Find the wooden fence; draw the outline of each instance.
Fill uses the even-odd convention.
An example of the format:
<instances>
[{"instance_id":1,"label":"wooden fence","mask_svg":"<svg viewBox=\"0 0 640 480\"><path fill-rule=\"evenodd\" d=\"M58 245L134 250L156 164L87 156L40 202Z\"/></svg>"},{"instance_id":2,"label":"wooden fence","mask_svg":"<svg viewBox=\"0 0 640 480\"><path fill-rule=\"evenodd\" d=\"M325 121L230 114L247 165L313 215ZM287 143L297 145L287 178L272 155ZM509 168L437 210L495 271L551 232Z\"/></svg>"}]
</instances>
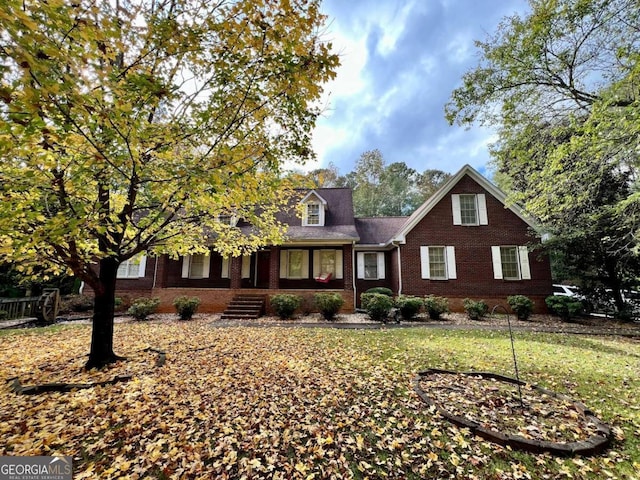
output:
<instances>
[{"instance_id":1,"label":"wooden fence","mask_svg":"<svg viewBox=\"0 0 640 480\"><path fill-rule=\"evenodd\" d=\"M40 297L36 296L35 297L15 298L0 298L0 319L15 319L27 317L35 317L37 312L38 302Z\"/></svg>"}]
</instances>

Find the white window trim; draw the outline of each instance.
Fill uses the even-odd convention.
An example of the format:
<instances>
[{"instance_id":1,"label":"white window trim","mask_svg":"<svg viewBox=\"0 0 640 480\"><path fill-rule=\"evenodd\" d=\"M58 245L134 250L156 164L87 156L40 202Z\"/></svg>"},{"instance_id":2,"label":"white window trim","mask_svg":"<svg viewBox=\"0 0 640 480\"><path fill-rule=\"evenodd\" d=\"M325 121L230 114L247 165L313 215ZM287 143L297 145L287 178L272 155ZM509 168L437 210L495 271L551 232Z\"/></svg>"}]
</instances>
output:
<instances>
[{"instance_id":1,"label":"white window trim","mask_svg":"<svg viewBox=\"0 0 640 480\"><path fill-rule=\"evenodd\" d=\"M226 215L221 214L217 215L216 220L216 221L220 223L221 223L234 227L237 225L238 219L236 215ZM223 218L227 218L229 219L229 223L223 221Z\"/></svg>"},{"instance_id":2,"label":"white window trim","mask_svg":"<svg viewBox=\"0 0 640 480\"><path fill-rule=\"evenodd\" d=\"M221 278L227 279L230 278L230 260L227 256L222 258L221 273Z\"/></svg>"},{"instance_id":3,"label":"white window trim","mask_svg":"<svg viewBox=\"0 0 640 480\"><path fill-rule=\"evenodd\" d=\"M211 258L209 255L204 254L203 267L203 271L202 276L195 277L191 275L191 271L192 255L187 255L183 257L182 274L182 278L199 279L204 279L209 278Z\"/></svg>"},{"instance_id":4,"label":"white window trim","mask_svg":"<svg viewBox=\"0 0 640 480\"><path fill-rule=\"evenodd\" d=\"M531 280L531 275L529 258L529 254L527 246L505 245L491 247L493 268L494 274L494 279L512 281ZM502 269L501 247L502 248L516 247L516 249L518 260L519 278L514 278L504 279Z\"/></svg>"},{"instance_id":5,"label":"white window trim","mask_svg":"<svg viewBox=\"0 0 640 480\"><path fill-rule=\"evenodd\" d=\"M486 194L452 194L451 199L452 199L452 203L453 225L470 226L488 225L488 218L486 202ZM460 195L475 195L476 205L477 223L471 224L463 224L460 205Z\"/></svg>"},{"instance_id":6,"label":"white window trim","mask_svg":"<svg viewBox=\"0 0 640 480\"><path fill-rule=\"evenodd\" d=\"M119 265L116 279L131 279L144 278L145 276L146 264L147 256L143 254L138 254L126 260ZM129 266L137 265L137 269L131 274ZM126 264L126 274L123 274L123 271Z\"/></svg>"},{"instance_id":7,"label":"white window trim","mask_svg":"<svg viewBox=\"0 0 640 480\"><path fill-rule=\"evenodd\" d=\"M332 278L337 279L343 279L343 253L341 249L323 249L319 250L313 250L313 274L314 278L318 278L321 275L328 272L320 271L320 252L324 251L327 252L334 252L335 256L335 267L336 271L332 273Z\"/></svg>"},{"instance_id":8,"label":"white window trim","mask_svg":"<svg viewBox=\"0 0 640 480\"><path fill-rule=\"evenodd\" d=\"M242 258L241 278L246 279L250 278L250 272L251 256L249 255L243 255Z\"/></svg>"},{"instance_id":9,"label":"white window trim","mask_svg":"<svg viewBox=\"0 0 640 480\"><path fill-rule=\"evenodd\" d=\"M377 252L357 252L357 278L364 280L383 280L386 278L385 263L385 256L384 252ZM377 257L377 278L365 278L365 254L375 254Z\"/></svg>"},{"instance_id":10,"label":"white window trim","mask_svg":"<svg viewBox=\"0 0 640 480\"><path fill-rule=\"evenodd\" d=\"M304 209L303 213L302 226L320 227L324 226L325 222L325 211L323 203L319 201L309 201L304 203ZM311 224L307 221L309 220L308 209L309 205L318 205L318 214L319 220L317 224Z\"/></svg>"},{"instance_id":11,"label":"white window trim","mask_svg":"<svg viewBox=\"0 0 640 480\"><path fill-rule=\"evenodd\" d=\"M309 278L309 251L302 249L292 249L290 250L281 250L280 257L280 278L285 279L305 279ZM298 252L302 252L302 271L301 276L289 276L289 256L290 252Z\"/></svg>"},{"instance_id":12,"label":"white window trim","mask_svg":"<svg viewBox=\"0 0 640 480\"><path fill-rule=\"evenodd\" d=\"M455 246L450 246L435 245L431 246L420 246L421 278L436 281L444 281L457 279L457 272L455 256ZM445 277L431 278L430 272L429 253L429 248L444 248L445 262Z\"/></svg>"}]
</instances>

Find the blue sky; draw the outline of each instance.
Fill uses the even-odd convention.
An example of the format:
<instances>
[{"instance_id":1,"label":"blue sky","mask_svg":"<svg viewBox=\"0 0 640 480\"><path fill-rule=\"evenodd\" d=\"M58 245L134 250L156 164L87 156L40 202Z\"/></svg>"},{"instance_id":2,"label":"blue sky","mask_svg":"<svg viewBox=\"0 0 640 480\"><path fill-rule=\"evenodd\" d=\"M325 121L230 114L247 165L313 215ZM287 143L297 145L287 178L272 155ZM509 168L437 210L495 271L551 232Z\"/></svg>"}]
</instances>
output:
<instances>
[{"instance_id":1,"label":"blue sky","mask_svg":"<svg viewBox=\"0 0 640 480\"><path fill-rule=\"evenodd\" d=\"M477 65L479 57L474 41L484 39L495 32L500 21L506 16L528 11L526 0L323 0L323 10L329 17L327 37L341 57L341 64L335 80L325 86L325 113L318 121L314 136L314 146L319 160L306 168L324 167L332 161L343 175L351 171L360 155L367 150L379 149L387 163L402 162L419 171L434 168L454 173L466 163L483 172L489 159L488 146L494 139L494 134L490 129L449 126L444 117L444 106L452 92L460 83L463 73Z\"/></svg>"}]
</instances>

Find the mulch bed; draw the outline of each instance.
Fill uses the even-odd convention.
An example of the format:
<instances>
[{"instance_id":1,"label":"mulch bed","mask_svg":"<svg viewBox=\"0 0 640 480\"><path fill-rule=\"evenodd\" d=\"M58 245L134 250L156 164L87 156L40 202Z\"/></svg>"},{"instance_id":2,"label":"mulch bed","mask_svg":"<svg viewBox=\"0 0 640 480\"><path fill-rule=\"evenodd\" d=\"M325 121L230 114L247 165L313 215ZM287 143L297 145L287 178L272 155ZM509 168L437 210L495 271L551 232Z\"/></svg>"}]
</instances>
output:
<instances>
[{"instance_id":1,"label":"mulch bed","mask_svg":"<svg viewBox=\"0 0 640 480\"><path fill-rule=\"evenodd\" d=\"M468 428L478 435L495 443L533 452L548 452L559 455L592 455L602 452L611 443L612 435L610 427L602 422L584 405L565 396L500 375L483 372L473 372L461 373L435 369L420 372L414 383L414 389L425 402L455 424Z\"/></svg>"}]
</instances>

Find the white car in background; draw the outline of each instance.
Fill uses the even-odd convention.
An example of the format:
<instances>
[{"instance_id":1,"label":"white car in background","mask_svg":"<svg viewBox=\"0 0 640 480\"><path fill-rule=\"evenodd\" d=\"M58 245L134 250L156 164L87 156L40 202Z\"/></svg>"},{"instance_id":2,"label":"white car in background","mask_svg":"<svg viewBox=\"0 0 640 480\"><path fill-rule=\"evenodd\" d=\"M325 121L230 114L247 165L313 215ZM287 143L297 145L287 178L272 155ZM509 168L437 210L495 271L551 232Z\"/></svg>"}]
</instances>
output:
<instances>
[{"instance_id":1,"label":"white car in background","mask_svg":"<svg viewBox=\"0 0 640 480\"><path fill-rule=\"evenodd\" d=\"M564 296L573 297L580 300L584 299L584 296L580 292L578 287L574 286L565 285L557 284L553 284L553 295L560 296Z\"/></svg>"}]
</instances>

